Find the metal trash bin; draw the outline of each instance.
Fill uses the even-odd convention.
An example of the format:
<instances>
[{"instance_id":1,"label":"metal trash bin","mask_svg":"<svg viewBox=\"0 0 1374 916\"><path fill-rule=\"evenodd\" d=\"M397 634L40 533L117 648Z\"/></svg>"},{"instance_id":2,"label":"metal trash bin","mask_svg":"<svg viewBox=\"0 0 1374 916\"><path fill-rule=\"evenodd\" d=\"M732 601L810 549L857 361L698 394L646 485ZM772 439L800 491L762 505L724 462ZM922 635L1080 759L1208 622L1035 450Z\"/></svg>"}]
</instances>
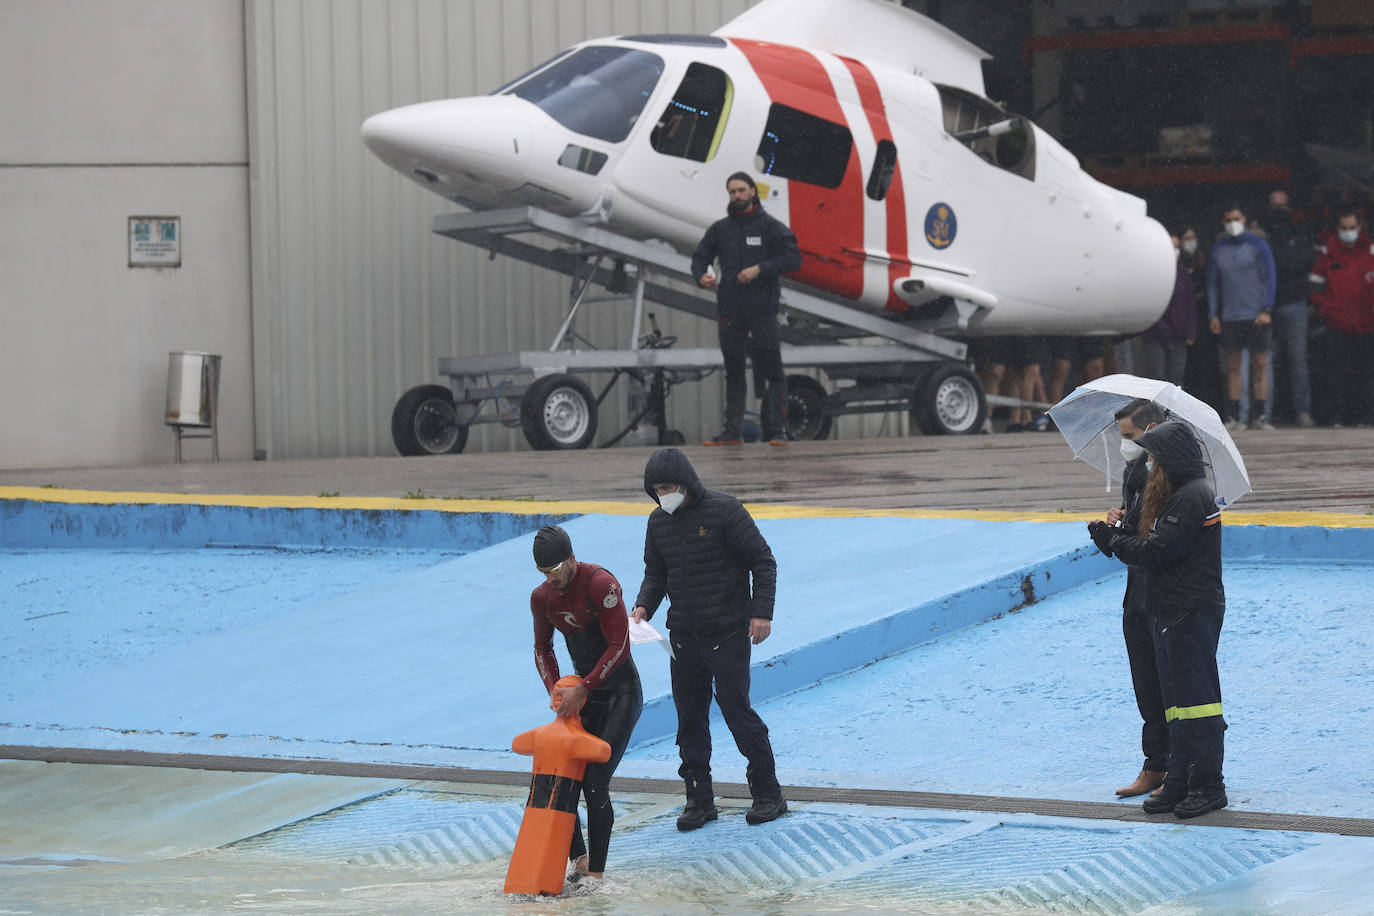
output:
<instances>
[{"instance_id":1,"label":"metal trash bin","mask_svg":"<svg viewBox=\"0 0 1374 916\"><path fill-rule=\"evenodd\" d=\"M182 462L182 438L210 438L212 461L219 461L217 431L218 409L218 392L221 356L204 352L186 351L169 353L167 395L165 424L173 427L176 437L175 461ZM209 429L208 433L187 433L186 428Z\"/></svg>"}]
</instances>

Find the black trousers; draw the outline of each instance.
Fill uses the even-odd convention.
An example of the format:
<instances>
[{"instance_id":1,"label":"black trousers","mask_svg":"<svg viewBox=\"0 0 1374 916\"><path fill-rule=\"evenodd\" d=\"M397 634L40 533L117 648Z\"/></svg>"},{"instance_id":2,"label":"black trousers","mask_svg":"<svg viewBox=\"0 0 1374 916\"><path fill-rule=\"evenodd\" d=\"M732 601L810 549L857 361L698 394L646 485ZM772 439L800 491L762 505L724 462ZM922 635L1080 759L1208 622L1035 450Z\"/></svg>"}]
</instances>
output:
<instances>
[{"instance_id":1,"label":"black trousers","mask_svg":"<svg viewBox=\"0 0 1374 916\"><path fill-rule=\"evenodd\" d=\"M1124 609L1122 627L1137 706L1142 719L1141 746L1144 757L1143 769L1160 772L1167 769L1169 742L1168 727L1155 650L1153 620L1144 608L1130 607Z\"/></svg>"},{"instance_id":2,"label":"black trousers","mask_svg":"<svg viewBox=\"0 0 1374 916\"><path fill-rule=\"evenodd\" d=\"M1222 611L1193 610L1185 613L1173 612L1154 615L1156 657L1169 732L1169 758L1166 784L1173 790L1198 789L1212 796L1223 791L1224 732L1227 726L1222 714L1221 695L1216 655L1224 615Z\"/></svg>"},{"instance_id":3,"label":"black trousers","mask_svg":"<svg viewBox=\"0 0 1374 916\"><path fill-rule=\"evenodd\" d=\"M739 314L723 312L719 320L719 339L725 367L725 408L723 432L735 438L741 432L746 398L746 358L754 364L755 392L762 402L761 418L763 439L781 438L786 428L786 380L781 358L779 329L777 315L770 311L750 310Z\"/></svg>"},{"instance_id":4,"label":"black trousers","mask_svg":"<svg viewBox=\"0 0 1374 916\"><path fill-rule=\"evenodd\" d=\"M670 634L673 656L670 667L673 696L678 718L677 742L682 762L679 771L684 780L688 803L712 804L714 796L710 765L712 747L709 726L710 702L713 694L741 754L747 759L746 778L754 799L773 799L781 796L768 729L749 702L751 644L746 627L720 637L693 637Z\"/></svg>"},{"instance_id":5,"label":"black trousers","mask_svg":"<svg viewBox=\"0 0 1374 916\"><path fill-rule=\"evenodd\" d=\"M604 685L591 692L581 714L583 728L611 745L611 757L604 763L587 764L582 789L588 816L587 836L590 843L590 851L584 842L580 814L577 819L570 844L569 859L576 859L588 853L588 871L596 873L604 871L614 819L614 813L609 794L609 782L622 757L643 708L642 686L632 660L624 662L630 669L630 676L612 685Z\"/></svg>"},{"instance_id":6,"label":"black trousers","mask_svg":"<svg viewBox=\"0 0 1374 916\"><path fill-rule=\"evenodd\" d=\"M1330 377L1330 385L1327 393L1330 400L1328 418L1330 422L1339 422L1345 425L1374 422L1374 351L1374 334L1351 334L1328 328L1325 335L1326 345L1326 367Z\"/></svg>"}]
</instances>

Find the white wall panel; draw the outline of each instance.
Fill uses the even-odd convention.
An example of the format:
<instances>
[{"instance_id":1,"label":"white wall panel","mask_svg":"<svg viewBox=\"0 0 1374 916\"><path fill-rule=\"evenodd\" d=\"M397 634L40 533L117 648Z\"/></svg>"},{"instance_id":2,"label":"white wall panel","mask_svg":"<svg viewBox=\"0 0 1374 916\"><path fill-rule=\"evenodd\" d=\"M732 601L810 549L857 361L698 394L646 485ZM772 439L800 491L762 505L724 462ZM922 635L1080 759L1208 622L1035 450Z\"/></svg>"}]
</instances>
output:
<instances>
[{"instance_id":1,"label":"white wall panel","mask_svg":"<svg viewBox=\"0 0 1374 916\"><path fill-rule=\"evenodd\" d=\"M717 0L688 4L661 0L247 0L249 123L252 201L257 448L269 457L393 454L389 425L393 403L408 387L436 380L438 358L547 347L563 318L568 289L562 277L431 235L433 216L457 209L388 169L367 152L357 132L367 115L417 101L487 93L575 42L600 35L642 32L708 32L749 6L748 0ZM670 424L695 438L719 422L720 380L680 386L670 398ZM596 304L578 328L599 344L622 346L631 312L629 305ZM716 346L714 324L654 307L664 331L680 336L680 346ZM505 450L527 447L518 431L482 424L474 428L468 450ZM601 441L626 422L624 382L603 406Z\"/></svg>"},{"instance_id":2,"label":"white wall panel","mask_svg":"<svg viewBox=\"0 0 1374 916\"><path fill-rule=\"evenodd\" d=\"M220 442L222 458L249 458L252 453L252 358L249 327L248 184L242 0L146 0L114 4L103 0L0 1L0 334L0 468L47 467L171 462L174 435L163 423L169 350L204 350L222 354ZM127 218L136 215L181 216L182 267L129 268ZM187 458L205 460L208 444L186 443Z\"/></svg>"}]
</instances>

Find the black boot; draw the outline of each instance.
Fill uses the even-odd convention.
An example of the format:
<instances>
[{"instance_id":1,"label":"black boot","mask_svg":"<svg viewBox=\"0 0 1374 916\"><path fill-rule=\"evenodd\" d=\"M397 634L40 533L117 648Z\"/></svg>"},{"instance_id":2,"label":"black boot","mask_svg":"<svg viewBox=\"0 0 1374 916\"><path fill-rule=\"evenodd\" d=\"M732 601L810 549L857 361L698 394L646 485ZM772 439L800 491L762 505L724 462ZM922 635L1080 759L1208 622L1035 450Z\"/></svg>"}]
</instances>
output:
<instances>
[{"instance_id":1,"label":"black boot","mask_svg":"<svg viewBox=\"0 0 1374 916\"><path fill-rule=\"evenodd\" d=\"M1182 785L1172 785L1166 781L1157 795L1152 795L1145 800L1142 805L1143 811L1148 814L1158 814L1174 811L1177 805L1187 797L1187 788Z\"/></svg>"},{"instance_id":2,"label":"black boot","mask_svg":"<svg viewBox=\"0 0 1374 916\"><path fill-rule=\"evenodd\" d=\"M746 822L751 825L761 824L774 820L788 811L786 800L780 796L772 799L756 799L746 814Z\"/></svg>"},{"instance_id":3,"label":"black boot","mask_svg":"<svg viewBox=\"0 0 1374 916\"><path fill-rule=\"evenodd\" d=\"M677 820L677 828L681 831L688 831L697 829L703 826L708 822L717 819L718 813L712 800L701 802L689 800L682 813Z\"/></svg>"},{"instance_id":4,"label":"black boot","mask_svg":"<svg viewBox=\"0 0 1374 916\"><path fill-rule=\"evenodd\" d=\"M1195 788L1190 789L1185 798L1174 806L1173 812L1176 817L1182 819L1193 818L1227 806L1228 802L1224 787L1218 789L1206 790Z\"/></svg>"}]
</instances>

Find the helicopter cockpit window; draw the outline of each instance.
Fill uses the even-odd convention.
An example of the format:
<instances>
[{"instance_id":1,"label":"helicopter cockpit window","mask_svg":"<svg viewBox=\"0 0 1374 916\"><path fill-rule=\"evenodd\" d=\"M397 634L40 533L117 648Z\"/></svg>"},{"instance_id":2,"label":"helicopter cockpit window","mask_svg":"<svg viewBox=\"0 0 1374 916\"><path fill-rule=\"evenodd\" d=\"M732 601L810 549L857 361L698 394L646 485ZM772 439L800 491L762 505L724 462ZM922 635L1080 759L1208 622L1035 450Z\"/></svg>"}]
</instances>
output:
<instances>
[{"instance_id":1,"label":"helicopter cockpit window","mask_svg":"<svg viewBox=\"0 0 1374 916\"><path fill-rule=\"evenodd\" d=\"M962 89L944 85L937 85L941 100L945 130L989 164L1030 180L1035 178L1034 130L1027 120L1006 111L991 101Z\"/></svg>"},{"instance_id":2,"label":"helicopter cockpit window","mask_svg":"<svg viewBox=\"0 0 1374 916\"><path fill-rule=\"evenodd\" d=\"M897 151L895 145L889 139L878 140L872 171L866 189L867 196L874 200L883 200L888 192L895 172L897 161Z\"/></svg>"},{"instance_id":3,"label":"helicopter cockpit window","mask_svg":"<svg viewBox=\"0 0 1374 916\"><path fill-rule=\"evenodd\" d=\"M756 154L755 167L758 172L836 189L842 182L849 161L853 140L848 129L844 126L774 102L770 107L768 120Z\"/></svg>"},{"instance_id":4,"label":"helicopter cockpit window","mask_svg":"<svg viewBox=\"0 0 1374 916\"><path fill-rule=\"evenodd\" d=\"M733 86L725 73L717 68L693 62L650 135L651 147L659 153L704 162L714 157L722 136L733 98Z\"/></svg>"},{"instance_id":5,"label":"helicopter cockpit window","mask_svg":"<svg viewBox=\"0 0 1374 916\"><path fill-rule=\"evenodd\" d=\"M535 71L501 92L520 97L535 104L569 130L610 143L618 143L626 138L642 112L663 71L663 61L659 56L645 51L609 46L588 46Z\"/></svg>"}]
</instances>

